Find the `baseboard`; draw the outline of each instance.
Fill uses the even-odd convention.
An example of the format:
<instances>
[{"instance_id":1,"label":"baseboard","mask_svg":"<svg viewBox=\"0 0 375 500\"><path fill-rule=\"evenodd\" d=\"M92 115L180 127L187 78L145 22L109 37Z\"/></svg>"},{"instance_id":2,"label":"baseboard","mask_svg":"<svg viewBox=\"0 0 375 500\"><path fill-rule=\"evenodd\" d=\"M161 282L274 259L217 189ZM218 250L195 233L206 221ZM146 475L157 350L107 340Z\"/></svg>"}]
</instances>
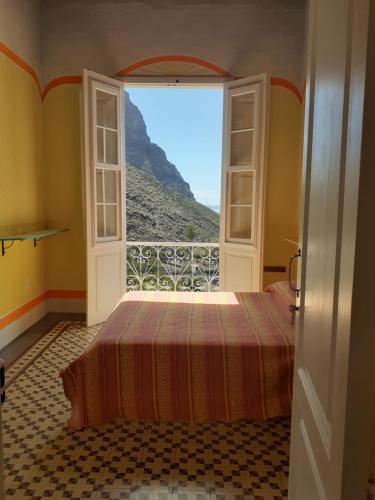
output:
<instances>
[{"instance_id":1,"label":"baseboard","mask_svg":"<svg viewBox=\"0 0 375 500\"><path fill-rule=\"evenodd\" d=\"M86 310L86 300L81 298L48 298L46 301L48 309L48 312L69 313L84 313Z\"/></svg>"},{"instance_id":2,"label":"baseboard","mask_svg":"<svg viewBox=\"0 0 375 500\"><path fill-rule=\"evenodd\" d=\"M2 349L49 313L84 313L86 309L85 291L49 290L0 319L0 321L4 326L0 327L0 350Z\"/></svg>"},{"instance_id":3,"label":"baseboard","mask_svg":"<svg viewBox=\"0 0 375 500\"><path fill-rule=\"evenodd\" d=\"M48 313L48 306L47 301L43 301L22 315L0 330L0 350L2 349L11 342L42 318Z\"/></svg>"}]
</instances>

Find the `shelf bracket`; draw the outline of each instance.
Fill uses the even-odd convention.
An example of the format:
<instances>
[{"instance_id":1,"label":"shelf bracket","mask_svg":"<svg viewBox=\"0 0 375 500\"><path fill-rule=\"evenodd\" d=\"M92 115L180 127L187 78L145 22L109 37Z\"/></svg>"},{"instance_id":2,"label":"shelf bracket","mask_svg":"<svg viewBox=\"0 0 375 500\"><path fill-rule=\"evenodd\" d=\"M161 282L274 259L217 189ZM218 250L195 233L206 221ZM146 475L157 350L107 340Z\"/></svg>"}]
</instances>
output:
<instances>
[{"instance_id":1,"label":"shelf bracket","mask_svg":"<svg viewBox=\"0 0 375 500\"><path fill-rule=\"evenodd\" d=\"M3 257L5 255L5 251L11 247L13 246L15 240L12 240L10 244L7 246L5 246L5 242L6 241L2 240L2 244L1 247L2 245L1 252Z\"/></svg>"},{"instance_id":2,"label":"shelf bracket","mask_svg":"<svg viewBox=\"0 0 375 500\"><path fill-rule=\"evenodd\" d=\"M39 241L50 236L58 234L69 230L68 228L54 229L47 229L49 228L22 234L17 234L6 236L0 236L1 246L1 253L4 257L6 250L13 246L15 241L33 241L33 246L36 247ZM7 247L6 245L7 241L9 243Z\"/></svg>"},{"instance_id":3,"label":"shelf bracket","mask_svg":"<svg viewBox=\"0 0 375 500\"><path fill-rule=\"evenodd\" d=\"M42 241L40 240L44 239L44 236L38 238L34 238L33 243L34 241L33 246L35 247L37 246L37 242Z\"/></svg>"}]
</instances>

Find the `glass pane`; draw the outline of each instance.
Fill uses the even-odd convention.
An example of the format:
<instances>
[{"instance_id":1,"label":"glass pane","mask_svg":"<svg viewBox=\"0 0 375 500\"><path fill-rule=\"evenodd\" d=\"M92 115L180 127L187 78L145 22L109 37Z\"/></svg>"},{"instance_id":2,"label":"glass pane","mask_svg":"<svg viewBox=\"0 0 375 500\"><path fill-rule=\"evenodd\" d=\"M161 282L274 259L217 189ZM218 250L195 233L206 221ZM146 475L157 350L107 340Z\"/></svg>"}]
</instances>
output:
<instances>
[{"instance_id":1,"label":"glass pane","mask_svg":"<svg viewBox=\"0 0 375 500\"><path fill-rule=\"evenodd\" d=\"M103 170L96 170L96 192L97 202L102 203L104 202L103 195Z\"/></svg>"},{"instance_id":2,"label":"glass pane","mask_svg":"<svg viewBox=\"0 0 375 500\"><path fill-rule=\"evenodd\" d=\"M231 130L240 130L254 127L254 92L243 94L232 97L232 117Z\"/></svg>"},{"instance_id":3,"label":"glass pane","mask_svg":"<svg viewBox=\"0 0 375 500\"><path fill-rule=\"evenodd\" d=\"M97 205L97 236L99 237L103 237L105 236L104 225L104 207L101 205Z\"/></svg>"},{"instance_id":4,"label":"glass pane","mask_svg":"<svg viewBox=\"0 0 375 500\"><path fill-rule=\"evenodd\" d=\"M231 173L231 190L230 203L234 205L248 205L252 204L253 186L253 173L244 171L242 172L235 172Z\"/></svg>"},{"instance_id":5,"label":"glass pane","mask_svg":"<svg viewBox=\"0 0 375 500\"><path fill-rule=\"evenodd\" d=\"M245 132L231 133L231 166L241 166L243 165L250 166L252 165L253 139L253 131L247 131Z\"/></svg>"},{"instance_id":6,"label":"glass pane","mask_svg":"<svg viewBox=\"0 0 375 500\"><path fill-rule=\"evenodd\" d=\"M117 129L117 95L112 94L99 90L96 91L97 115L97 125L114 129Z\"/></svg>"},{"instance_id":7,"label":"glass pane","mask_svg":"<svg viewBox=\"0 0 375 500\"><path fill-rule=\"evenodd\" d=\"M106 217L106 236L108 237L112 237L117 235L117 206L111 205L106 205L106 211L105 209Z\"/></svg>"},{"instance_id":8,"label":"glass pane","mask_svg":"<svg viewBox=\"0 0 375 500\"><path fill-rule=\"evenodd\" d=\"M109 164L113 164L117 165L118 163L117 137L117 132L116 132L109 130L105 130L106 138L105 143L106 141L106 163Z\"/></svg>"},{"instance_id":9,"label":"glass pane","mask_svg":"<svg viewBox=\"0 0 375 500\"><path fill-rule=\"evenodd\" d=\"M97 160L100 162L104 162L104 130L100 128L97 127Z\"/></svg>"},{"instance_id":10,"label":"glass pane","mask_svg":"<svg viewBox=\"0 0 375 500\"><path fill-rule=\"evenodd\" d=\"M232 238L251 239L251 223L252 209L249 207L230 207L230 237Z\"/></svg>"},{"instance_id":11,"label":"glass pane","mask_svg":"<svg viewBox=\"0 0 375 500\"><path fill-rule=\"evenodd\" d=\"M116 203L117 201L117 172L115 171L105 171L104 175L105 177L105 202L108 203Z\"/></svg>"}]
</instances>

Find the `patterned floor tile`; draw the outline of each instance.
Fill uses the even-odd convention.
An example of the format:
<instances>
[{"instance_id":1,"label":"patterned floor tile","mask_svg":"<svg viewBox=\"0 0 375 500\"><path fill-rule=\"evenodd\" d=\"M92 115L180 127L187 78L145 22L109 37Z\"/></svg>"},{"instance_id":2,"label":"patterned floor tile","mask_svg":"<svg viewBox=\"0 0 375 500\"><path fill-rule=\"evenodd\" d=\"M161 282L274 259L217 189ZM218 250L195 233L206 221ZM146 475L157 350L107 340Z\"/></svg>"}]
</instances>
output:
<instances>
[{"instance_id":1,"label":"patterned floor tile","mask_svg":"<svg viewBox=\"0 0 375 500\"><path fill-rule=\"evenodd\" d=\"M137 491L133 492L131 498L134 498L134 500L173 500L173 493L167 489L152 489L142 488Z\"/></svg>"},{"instance_id":2,"label":"patterned floor tile","mask_svg":"<svg viewBox=\"0 0 375 500\"><path fill-rule=\"evenodd\" d=\"M95 336L99 327L86 328L80 323L61 322L9 368L7 376L16 378L7 391L7 401L3 407L6 498L22 499L105 498L129 498L149 500L203 500L269 498L287 498L287 485L290 419L276 419L266 422L207 423L203 424L114 422L98 428L85 429L79 432L68 429L66 423L70 412L68 403L64 397L59 371L82 352Z\"/></svg>"},{"instance_id":3,"label":"patterned floor tile","mask_svg":"<svg viewBox=\"0 0 375 500\"><path fill-rule=\"evenodd\" d=\"M174 485L180 492L197 490L209 492L212 486L210 482L210 471L213 462L212 451L209 441L209 433L206 425L184 424L180 429L176 436L175 474L174 479Z\"/></svg>"},{"instance_id":4,"label":"patterned floor tile","mask_svg":"<svg viewBox=\"0 0 375 500\"><path fill-rule=\"evenodd\" d=\"M185 491L177 490L177 491L173 493L172 500L211 500L211 494L203 491Z\"/></svg>"}]
</instances>

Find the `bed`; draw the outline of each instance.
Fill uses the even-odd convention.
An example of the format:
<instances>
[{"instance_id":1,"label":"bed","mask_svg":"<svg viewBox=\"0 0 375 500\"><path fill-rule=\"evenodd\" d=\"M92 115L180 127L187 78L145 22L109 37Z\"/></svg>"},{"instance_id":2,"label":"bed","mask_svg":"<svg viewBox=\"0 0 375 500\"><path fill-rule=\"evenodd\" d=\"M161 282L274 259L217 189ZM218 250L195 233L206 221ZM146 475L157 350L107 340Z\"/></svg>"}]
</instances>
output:
<instances>
[{"instance_id":1,"label":"bed","mask_svg":"<svg viewBox=\"0 0 375 500\"><path fill-rule=\"evenodd\" d=\"M75 429L103 424L118 418L134 421L185 421L201 422L211 420L230 421L242 419L262 420L291 413L294 333L288 306L295 300L287 282L281 282L260 293L198 292L129 292L108 319L86 351L61 372L65 394L72 404L72 411L69 426Z\"/></svg>"}]
</instances>

